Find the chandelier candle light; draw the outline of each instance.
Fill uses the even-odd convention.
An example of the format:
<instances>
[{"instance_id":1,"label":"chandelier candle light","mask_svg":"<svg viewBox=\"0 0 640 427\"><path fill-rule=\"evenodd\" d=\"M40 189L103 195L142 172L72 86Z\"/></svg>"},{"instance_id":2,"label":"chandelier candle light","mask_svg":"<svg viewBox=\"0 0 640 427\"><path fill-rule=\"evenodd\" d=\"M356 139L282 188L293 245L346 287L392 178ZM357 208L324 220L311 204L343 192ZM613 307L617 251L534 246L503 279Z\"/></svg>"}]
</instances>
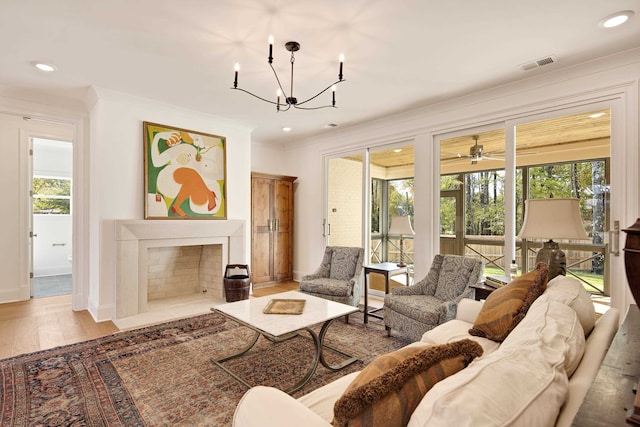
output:
<instances>
[{"instance_id":1,"label":"chandelier candle light","mask_svg":"<svg viewBox=\"0 0 640 427\"><path fill-rule=\"evenodd\" d=\"M293 41L285 42L285 49L291 53L290 64L291 62L291 70L289 95L287 95L273 66L273 45L274 41L273 36L269 36L269 51L268 62L274 74L278 88L275 102L257 95L247 90L238 87L238 78L240 66L236 63L234 69L235 73L233 86L231 89L239 90L268 103L276 105L276 111L286 111L293 107L298 109L311 110L319 109L323 108L336 107L336 85L344 81L343 76L343 70L344 56L342 53L339 58L339 67L338 80L319 92L315 95L301 102L294 96L293 89L294 64L295 60L294 53L300 50L300 43ZM318 97L329 89L332 91L332 100L331 105L327 105L314 107L303 107L302 105ZM284 102L281 103L281 98L284 94Z\"/></svg>"}]
</instances>

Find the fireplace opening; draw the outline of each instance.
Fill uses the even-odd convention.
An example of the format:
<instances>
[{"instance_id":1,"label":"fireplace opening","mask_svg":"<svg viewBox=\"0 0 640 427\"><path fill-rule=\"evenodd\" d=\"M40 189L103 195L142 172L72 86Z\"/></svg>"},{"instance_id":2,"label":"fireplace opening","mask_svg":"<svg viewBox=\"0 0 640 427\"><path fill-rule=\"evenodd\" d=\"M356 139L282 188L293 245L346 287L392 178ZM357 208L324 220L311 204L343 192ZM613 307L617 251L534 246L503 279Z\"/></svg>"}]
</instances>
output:
<instances>
[{"instance_id":1,"label":"fireplace opening","mask_svg":"<svg viewBox=\"0 0 640 427\"><path fill-rule=\"evenodd\" d=\"M218 244L204 245L177 246L163 247L149 247L147 255L147 301L151 301L209 292L213 297L222 287L222 245Z\"/></svg>"}]
</instances>

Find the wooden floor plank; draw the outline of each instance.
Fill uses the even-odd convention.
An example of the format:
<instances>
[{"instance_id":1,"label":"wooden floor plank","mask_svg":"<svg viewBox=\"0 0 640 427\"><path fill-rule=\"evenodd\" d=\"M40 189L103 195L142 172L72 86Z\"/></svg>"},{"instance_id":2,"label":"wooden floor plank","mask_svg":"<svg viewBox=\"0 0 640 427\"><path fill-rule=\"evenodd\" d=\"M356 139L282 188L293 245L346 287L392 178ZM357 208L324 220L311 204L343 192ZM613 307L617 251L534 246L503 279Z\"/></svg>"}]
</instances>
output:
<instances>
[{"instance_id":1,"label":"wooden floor plank","mask_svg":"<svg viewBox=\"0 0 640 427\"><path fill-rule=\"evenodd\" d=\"M13 348L13 345L15 333L15 329L14 324L15 320L11 319L6 320L0 320L0 359L7 358L15 355Z\"/></svg>"},{"instance_id":2,"label":"wooden floor plank","mask_svg":"<svg viewBox=\"0 0 640 427\"><path fill-rule=\"evenodd\" d=\"M64 336L56 313L51 314L47 313L48 314L41 315L37 317L38 333L40 345L40 349L46 349L58 346L64 343Z\"/></svg>"},{"instance_id":3,"label":"wooden floor plank","mask_svg":"<svg viewBox=\"0 0 640 427\"><path fill-rule=\"evenodd\" d=\"M23 317L18 319L14 320L14 329L13 350L14 354L20 354L33 352L41 349L40 345L37 320L36 317Z\"/></svg>"},{"instance_id":4,"label":"wooden floor plank","mask_svg":"<svg viewBox=\"0 0 640 427\"><path fill-rule=\"evenodd\" d=\"M8 358L22 354L96 338L111 334L119 330L112 321L96 323L87 310L73 312L71 294L51 297L32 299L28 301L0 304L0 359ZM292 290L299 290L298 283L292 281L259 288L254 290L253 295L257 297Z\"/></svg>"}]
</instances>

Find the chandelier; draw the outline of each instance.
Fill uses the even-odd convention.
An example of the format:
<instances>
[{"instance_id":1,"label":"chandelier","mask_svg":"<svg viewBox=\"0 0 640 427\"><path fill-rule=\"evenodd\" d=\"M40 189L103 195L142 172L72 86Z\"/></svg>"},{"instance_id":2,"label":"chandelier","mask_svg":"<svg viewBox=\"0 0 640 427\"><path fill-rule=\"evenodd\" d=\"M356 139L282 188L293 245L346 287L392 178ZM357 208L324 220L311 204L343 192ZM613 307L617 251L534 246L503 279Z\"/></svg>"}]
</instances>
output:
<instances>
[{"instance_id":1,"label":"chandelier","mask_svg":"<svg viewBox=\"0 0 640 427\"><path fill-rule=\"evenodd\" d=\"M289 90L289 94L285 91L277 74L272 64L273 60L273 36L269 36L269 51L268 62L274 74L278 87L275 102L238 87L239 64L236 63L234 68L235 72L234 84L232 89L239 90L266 102L276 106L277 111L287 111L292 107L297 109L312 110L331 107L336 108L336 98L335 100L336 85L344 81L343 76L343 69L344 55L341 54L339 60L339 67L338 80L319 92L315 95L303 101L299 101L294 95L294 86L293 82L294 74L295 52L300 51L300 43L293 41L285 42L285 49L291 53L290 63L291 65L291 72ZM331 105L327 105L314 107L304 107L303 105L313 100L322 94L329 90L330 88L332 92L332 98ZM284 97L283 102L280 101Z\"/></svg>"}]
</instances>

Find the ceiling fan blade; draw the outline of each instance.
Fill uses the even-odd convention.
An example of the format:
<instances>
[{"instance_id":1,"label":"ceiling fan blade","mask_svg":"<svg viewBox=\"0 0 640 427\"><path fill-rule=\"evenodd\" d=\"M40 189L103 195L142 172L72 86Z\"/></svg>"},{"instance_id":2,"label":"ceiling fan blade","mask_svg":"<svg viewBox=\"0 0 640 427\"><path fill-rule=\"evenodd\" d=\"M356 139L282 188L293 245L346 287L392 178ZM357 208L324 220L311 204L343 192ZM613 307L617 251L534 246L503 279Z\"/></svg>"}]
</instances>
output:
<instances>
[{"instance_id":1,"label":"ceiling fan blade","mask_svg":"<svg viewBox=\"0 0 640 427\"><path fill-rule=\"evenodd\" d=\"M461 154L456 152L457 153L451 152L445 152L441 151L441 156L454 157L459 157L463 156Z\"/></svg>"}]
</instances>

